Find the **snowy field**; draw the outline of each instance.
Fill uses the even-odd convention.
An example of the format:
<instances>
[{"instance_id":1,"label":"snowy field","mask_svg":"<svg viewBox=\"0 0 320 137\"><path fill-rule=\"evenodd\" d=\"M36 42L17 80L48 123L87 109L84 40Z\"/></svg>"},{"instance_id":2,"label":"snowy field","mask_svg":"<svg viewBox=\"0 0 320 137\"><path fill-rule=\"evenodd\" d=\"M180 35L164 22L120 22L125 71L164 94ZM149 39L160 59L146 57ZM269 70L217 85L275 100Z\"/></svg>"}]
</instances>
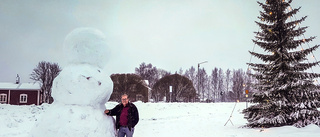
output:
<instances>
[{"instance_id":1,"label":"snowy field","mask_svg":"<svg viewBox=\"0 0 320 137\"><path fill-rule=\"evenodd\" d=\"M320 128L315 125L310 125L304 128L297 128L290 126L275 128L264 129L262 132L261 129L256 129L238 128L244 125L246 121L240 111L246 107L246 103L237 103L230 122L228 122L226 126L224 126L229 118L235 104L236 103L149 103L135 102L140 114L140 120L137 126L136 125L134 136L137 137L250 137L298 137L302 136L311 137L320 137ZM42 117L46 117L43 114L50 105L46 104L39 106L17 106L0 104L0 137L27 137L34 124ZM106 104L106 108L112 108L118 103L112 102Z\"/></svg>"}]
</instances>

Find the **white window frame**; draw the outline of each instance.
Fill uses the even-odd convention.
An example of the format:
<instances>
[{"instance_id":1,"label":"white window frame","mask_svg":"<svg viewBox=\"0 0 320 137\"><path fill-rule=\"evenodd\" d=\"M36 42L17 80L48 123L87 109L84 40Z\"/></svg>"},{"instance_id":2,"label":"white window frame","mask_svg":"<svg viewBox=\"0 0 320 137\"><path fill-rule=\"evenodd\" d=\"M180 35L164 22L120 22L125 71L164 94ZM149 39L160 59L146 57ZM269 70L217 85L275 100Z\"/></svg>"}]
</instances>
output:
<instances>
[{"instance_id":1,"label":"white window frame","mask_svg":"<svg viewBox=\"0 0 320 137\"><path fill-rule=\"evenodd\" d=\"M0 103L7 103L7 94L0 94Z\"/></svg>"},{"instance_id":2,"label":"white window frame","mask_svg":"<svg viewBox=\"0 0 320 137\"><path fill-rule=\"evenodd\" d=\"M28 95L26 94L20 94L20 99L19 97L20 103L27 103L27 101Z\"/></svg>"}]
</instances>

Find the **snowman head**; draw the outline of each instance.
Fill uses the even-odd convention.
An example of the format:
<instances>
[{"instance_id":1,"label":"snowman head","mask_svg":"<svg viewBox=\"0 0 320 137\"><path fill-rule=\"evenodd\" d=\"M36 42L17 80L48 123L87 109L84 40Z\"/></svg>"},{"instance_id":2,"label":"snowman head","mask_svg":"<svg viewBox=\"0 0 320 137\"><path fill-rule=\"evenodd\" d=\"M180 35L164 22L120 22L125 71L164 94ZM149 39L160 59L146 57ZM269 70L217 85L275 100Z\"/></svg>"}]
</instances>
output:
<instances>
[{"instance_id":1,"label":"snowman head","mask_svg":"<svg viewBox=\"0 0 320 137\"><path fill-rule=\"evenodd\" d=\"M105 35L100 31L96 29L90 28L77 28L67 35L63 45L64 45L64 51L67 61L68 64L88 64L96 66L102 68L104 67L108 60L108 56L110 55L109 48L107 44Z\"/></svg>"}]
</instances>

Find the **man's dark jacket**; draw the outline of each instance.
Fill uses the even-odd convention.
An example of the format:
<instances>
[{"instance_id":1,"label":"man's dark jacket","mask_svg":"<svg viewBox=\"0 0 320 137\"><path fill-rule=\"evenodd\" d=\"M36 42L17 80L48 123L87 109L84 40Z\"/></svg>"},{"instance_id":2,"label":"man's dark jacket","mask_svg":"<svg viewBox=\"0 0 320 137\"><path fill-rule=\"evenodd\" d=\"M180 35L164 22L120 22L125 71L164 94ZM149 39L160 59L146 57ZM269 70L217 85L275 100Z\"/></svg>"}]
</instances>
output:
<instances>
[{"instance_id":1,"label":"man's dark jacket","mask_svg":"<svg viewBox=\"0 0 320 137\"><path fill-rule=\"evenodd\" d=\"M138 111L136 107L133 103L128 102L128 104L127 104L129 108L128 111L128 125L127 125L129 129L130 130L135 127L136 123L137 124L139 120L139 115ZM119 120L120 122L120 116L122 111L124 107L122 103L119 104L112 109L108 111L110 112L106 114L112 116L116 116L116 128L119 129L120 127Z\"/></svg>"}]
</instances>

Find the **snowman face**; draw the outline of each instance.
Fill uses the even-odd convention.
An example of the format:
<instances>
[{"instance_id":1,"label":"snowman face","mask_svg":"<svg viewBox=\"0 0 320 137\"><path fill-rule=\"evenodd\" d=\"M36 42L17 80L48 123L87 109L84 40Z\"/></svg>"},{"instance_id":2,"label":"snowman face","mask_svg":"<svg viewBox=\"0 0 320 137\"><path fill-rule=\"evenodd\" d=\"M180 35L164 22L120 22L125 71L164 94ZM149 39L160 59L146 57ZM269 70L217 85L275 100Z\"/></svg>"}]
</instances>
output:
<instances>
[{"instance_id":1,"label":"snowman face","mask_svg":"<svg viewBox=\"0 0 320 137\"><path fill-rule=\"evenodd\" d=\"M112 81L108 74L101 70L97 67L92 66L88 64L79 64L77 65L71 65L67 66L61 71L59 75L54 81L52 89L52 96L56 102L60 102L66 104L70 104L89 105L98 106L98 104L104 104L109 98L112 93L113 85Z\"/></svg>"}]
</instances>

